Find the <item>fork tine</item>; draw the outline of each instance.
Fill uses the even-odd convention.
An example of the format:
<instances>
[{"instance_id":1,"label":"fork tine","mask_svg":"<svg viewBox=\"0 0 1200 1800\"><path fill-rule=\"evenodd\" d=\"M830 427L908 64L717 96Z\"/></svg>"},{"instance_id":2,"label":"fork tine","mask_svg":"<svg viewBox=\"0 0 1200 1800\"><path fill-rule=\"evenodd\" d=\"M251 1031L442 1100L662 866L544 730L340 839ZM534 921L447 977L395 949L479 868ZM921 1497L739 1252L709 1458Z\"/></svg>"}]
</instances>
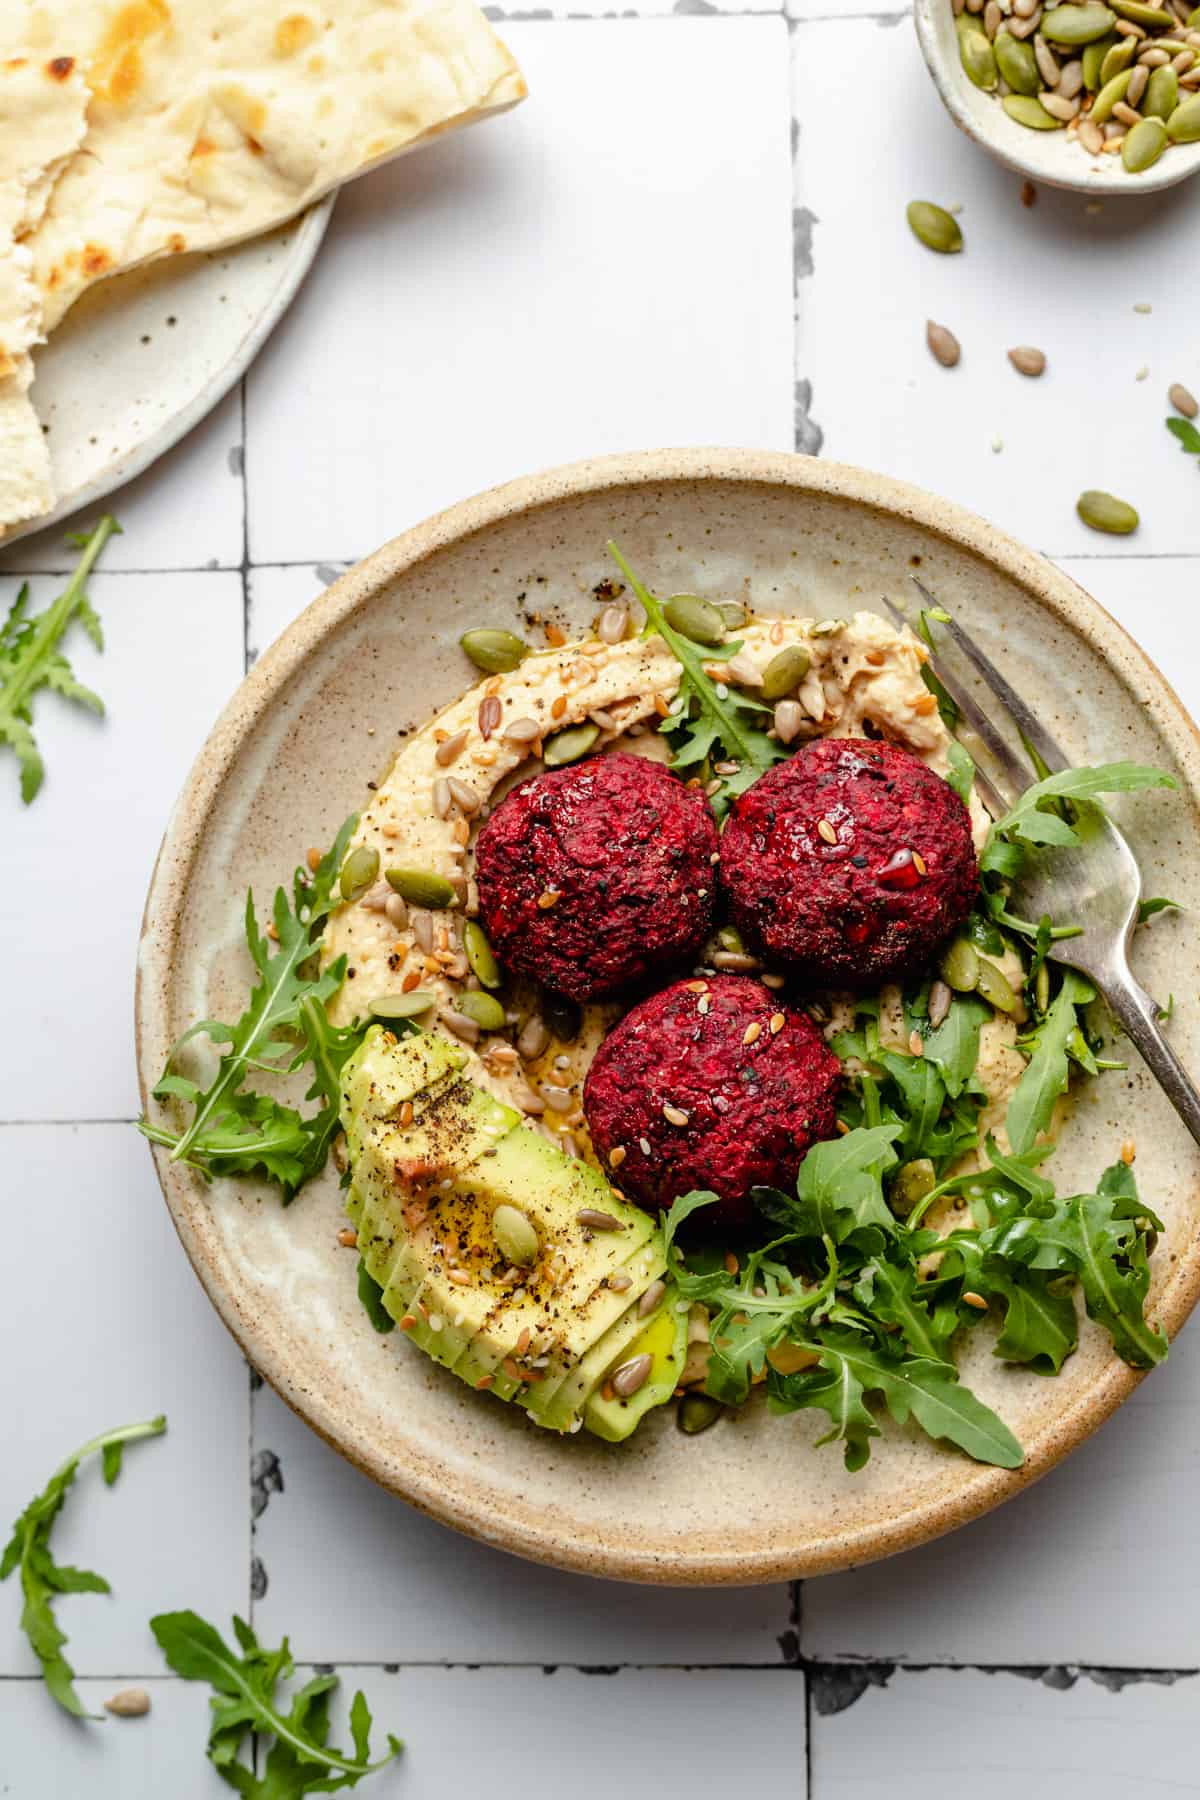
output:
<instances>
[{"instance_id":1,"label":"fork tine","mask_svg":"<svg viewBox=\"0 0 1200 1800\"><path fill-rule=\"evenodd\" d=\"M946 627L963 653L972 663L1008 709L1023 739L1053 773L1069 767L1068 761L1061 749L1006 678L952 616L947 616ZM925 598L936 605L925 586L914 576L914 583Z\"/></svg>"},{"instance_id":2,"label":"fork tine","mask_svg":"<svg viewBox=\"0 0 1200 1800\"><path fill-rule=\"evenodd\" d=\"M994 818L1000 818L1009 811L1021 792L1030 785L1033 778L1032 770L1023 769L970 694L946 677L944 671L934 662L935 670L947 693L982 746L991 755L1011 788L1006 796L975 754L976 785L984 805ZM908 627L907 619L888 597L884 595L883 603L897 625Z\"/></svg>"}]
</instances>

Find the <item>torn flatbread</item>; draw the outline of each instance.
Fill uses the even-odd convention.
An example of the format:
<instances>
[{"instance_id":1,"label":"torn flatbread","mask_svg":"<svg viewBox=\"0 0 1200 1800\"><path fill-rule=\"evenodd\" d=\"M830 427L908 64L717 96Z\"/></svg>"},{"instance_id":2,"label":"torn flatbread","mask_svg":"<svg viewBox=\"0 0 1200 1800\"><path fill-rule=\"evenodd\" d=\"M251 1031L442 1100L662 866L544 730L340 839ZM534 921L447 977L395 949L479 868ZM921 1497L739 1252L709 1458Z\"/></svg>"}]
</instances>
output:
<instances>
[{"instance_id":1,"label":"torn flatbread","mask_svg":"<svg viewBox=\"0 0 1200 1800\"><path fill-rule=\"evenodd\" d=\"M49 330L88 286L106 276L171 253L213 249L265 232L292 217L334 187L444 132L516 104L527 90L515 61L471 0L117 0L25 0L27 33L47 45L73 42L87 70L92 94L87 142L57 182L42 222L29 239Z\"/></svg>"},{"instance_id":2,"label":"torn flatbread","mask_svg":"<svg viewBox=\"0 0 1200 1800\"><path fill-rule=\"evenodd\" d=\"M56 178L84 138L88 92L74 58L64 55L48 56L21 48L0 59L0 537L12 525L42 516L55 500L48 448L29 394L33 378L32 347L43 339L41 297L33 276L33 258L24 238L45 213Z\"/></svg>"}]
</instances>

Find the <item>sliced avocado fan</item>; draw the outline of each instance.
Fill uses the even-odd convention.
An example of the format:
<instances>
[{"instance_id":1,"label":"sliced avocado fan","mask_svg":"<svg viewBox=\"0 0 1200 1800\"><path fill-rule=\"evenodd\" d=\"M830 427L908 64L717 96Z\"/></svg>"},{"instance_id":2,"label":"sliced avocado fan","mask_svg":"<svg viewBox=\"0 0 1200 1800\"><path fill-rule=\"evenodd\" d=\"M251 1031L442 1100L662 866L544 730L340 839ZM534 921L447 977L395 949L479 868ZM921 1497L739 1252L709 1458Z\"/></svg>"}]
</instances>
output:
<instances>
[{"instance_id":1,"label":"sliced avocado fan","mask_svg":"<svg viewBox=\"0 0 1200 1800\"><path fill-rule=\"evenodd\" d=\"M416 1034L400 1039L374 1026L343 1070L341 1113L352 1171L347 1207L367 1271L382 1290L382 1305L415 1345L472 1386L519 1405L539 1424L562 1433L585 1427L611 1442L627 1438L647 1411L671 1398L686 1357L687 1315L668 1276L662 1233L649 1215L623 1201L596 1170L566 1155L504 1104L462 1076L468 1057L460 1047L434 1035Z\"/></svg>"}]
</instances>

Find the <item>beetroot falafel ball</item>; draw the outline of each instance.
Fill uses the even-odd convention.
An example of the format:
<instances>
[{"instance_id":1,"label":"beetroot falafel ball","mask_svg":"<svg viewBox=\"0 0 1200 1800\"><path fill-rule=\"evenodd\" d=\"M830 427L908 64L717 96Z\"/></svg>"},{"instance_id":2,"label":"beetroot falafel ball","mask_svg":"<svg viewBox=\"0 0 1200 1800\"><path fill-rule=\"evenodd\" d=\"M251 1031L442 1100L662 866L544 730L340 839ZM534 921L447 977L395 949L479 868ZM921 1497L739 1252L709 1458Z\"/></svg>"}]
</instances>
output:
<instances>
[{"instance_id":1,"label":"beetroot falafel ball","mask_svg":"<svg viewBox=\"0 0 1200 1800\"><path fill-rule=\"evenodd\" d=\"M793 1186L801 1160L813 1144L836 1133L835 1098L841 1067L808 1015L785 1006L757 979L721 974L705 980L682 980L633 1007L615 1026L596 1053L585 1081L583 1105L594 1147L617 1186L632 1199L651 1210L667 1208L680 1195L696 1188L714 1190L722 1204L707 1210L704 1218L726 1226L744 1225L754 1214L749 1190L760 1185Z\"/></svg>"},{"instance_id":2,"label":"beetroot falafel ball","mask_svg":"<svg viewBox=\"0 0 1200 1800\"><path fill-rule=\"evenodd\" d=\"M858 988L897 978L924 964L971 911L980 879L967 807L945 781L909 752L885 741L819 739L763 774L735 803L722 838L722 879L735 921L746 939L763 953L793 965L804 978L827 985Z\"/></svg>"},{"instance_id":3,"label":"beetroot falafel ball","mask_svg":"<svg viewBox=\"0 0 1200 1800\"><path fill-rule=\"evenodd\" d=\"M578 1001L611 995L695 955L712 929L718 833L701 789L687 787L662 765L629 753L614 752L535 776L510 792L488 819L477 839L475 872L482 920L496 954L508 967Z\"/></svg>"}]
</instances>

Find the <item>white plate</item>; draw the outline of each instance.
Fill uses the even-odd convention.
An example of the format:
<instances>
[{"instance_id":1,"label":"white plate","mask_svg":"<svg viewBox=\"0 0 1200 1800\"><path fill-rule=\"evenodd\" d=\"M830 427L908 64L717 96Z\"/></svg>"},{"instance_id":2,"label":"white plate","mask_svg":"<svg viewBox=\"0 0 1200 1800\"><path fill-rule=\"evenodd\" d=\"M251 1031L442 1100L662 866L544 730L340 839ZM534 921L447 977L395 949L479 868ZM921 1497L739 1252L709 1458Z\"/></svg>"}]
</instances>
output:
<instances>
[{"instance_id":1,"label":"white plate","mask_svg":"<svg viewBox=\"0 0 1200 1800\"><path fill-rule=\"evenodd\" d=\"M5 545L94 504L145 469L205 417L246 370L289 305L321 245L335 201L332 195L280 230L220 252L160 261L100 284L84 296L37 356L33 399L48 434L58 500L53 510L10 531Z\"/></svg>"}]
</instances>

